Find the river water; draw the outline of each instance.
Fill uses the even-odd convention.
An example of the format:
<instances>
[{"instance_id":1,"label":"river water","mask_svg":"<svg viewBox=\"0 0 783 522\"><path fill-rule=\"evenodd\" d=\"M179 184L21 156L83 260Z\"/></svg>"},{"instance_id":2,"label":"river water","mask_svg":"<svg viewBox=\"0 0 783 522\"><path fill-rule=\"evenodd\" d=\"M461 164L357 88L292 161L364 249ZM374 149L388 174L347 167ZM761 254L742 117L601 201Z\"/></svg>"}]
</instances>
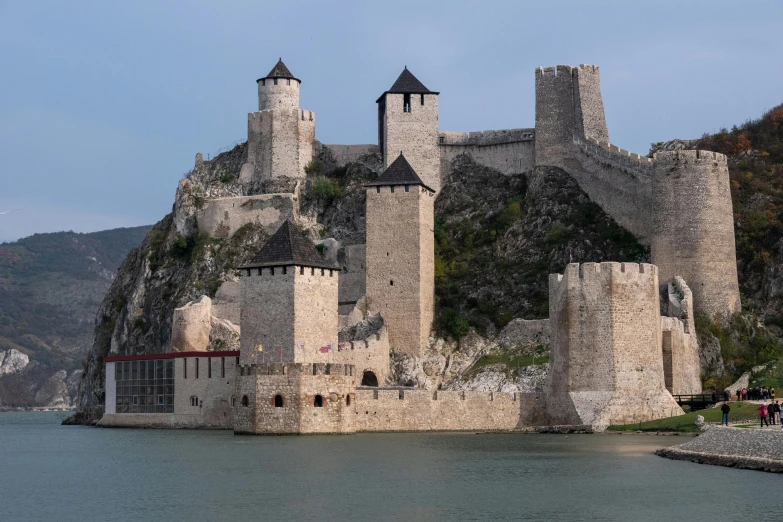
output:
<instances>
[{"instance_id":1,"label":"river water","mask_svg":"<svg viewBox=\"0 0 783 522\"><path fill-rule=\"evenodd\" d=\"M641 435L397 434L364 434L344 436L270 437L235 436L229 431L141 430L59 426L63 413L0 413L0 518L4 520L390 520L402 521L449 520L771 520L781 516L779 499L783 476L673 461L650 455L658 447L684 442L684 438Z\"/></svg>"}]
</instances>

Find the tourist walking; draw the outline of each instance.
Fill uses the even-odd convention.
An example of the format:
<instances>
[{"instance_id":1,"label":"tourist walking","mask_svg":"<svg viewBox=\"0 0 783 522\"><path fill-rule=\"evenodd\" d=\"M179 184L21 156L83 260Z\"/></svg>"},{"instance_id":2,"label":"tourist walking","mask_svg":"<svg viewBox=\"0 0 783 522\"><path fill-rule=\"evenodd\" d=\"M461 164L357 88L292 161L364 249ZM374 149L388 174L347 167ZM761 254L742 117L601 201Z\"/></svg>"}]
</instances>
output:
<instances>
[{"instance_id":1,"label":"tourist walking","mask_svg":"<svg viewBox=\"0 0 783 522\"><path fill-rule=\"evenodd\" d=\"M760 427L763 428L765 424L769 427L769 424L767 420L768 411L767 410L767 405L763 404L759 406L758 413L760 421Z\"/></svg>"},{"instance_id":2,"label":"tourist walking","mask_svg":"<svg viewBox=\"0 0 783 522\"><path fill-rule=\"evenodd\" d=\"M777 423L781 423L780 417L781 409L780 404L776 400L773 406L774 410L774 419Z\"/></svg>"},{"instance_id":3,"label":"tourist walking","mask_svg":"<svg viewBox=\"0 0 783 522\"><path fill-rule=\"evenodd\" d=\"M771 399L775 399L775 390L774 388L770 388L770 391L769 391Z\"/></svg>"},{"instance_id":4,"label":"tourist walking","mask_svg":"<svg viewBox=\"0 0 783 522\"><path fill-rule=\"evenodd\" d=\"M727 426L728 426L728 417L730 410L730 408L727 402L721 406L722 415L722 419L721 424Z\"/></svg>"},{"instance_id":5,"label":"tourist walking","mask_svg":"<svg viewBox=\"0 0 783 522\"><path fill-rule=\"evenodd\" d=\"M741 401L741 390L739 389L736 390L737 401Z\"/></svg>"},{"instance_id":6,"label":"tourist walking","mask_svg":"<svg viewBox=\"0 0 783 522\"><path fill-rule=\"evenodd\" d=\"M745 388L743 388L741 392L741 400L747 400L747 389Z\"/></svg>"},{"instance_id":7,"label":"tourist walking","mask_svg":"<svg viewBox=\"0 0 783 522\"><path fill-rule=\"evenodd\" d=\"M767 407L768 413L768 419L771 425L775 425L775 412L774 403L770 403Z\"/></svg>"}]
</instances>

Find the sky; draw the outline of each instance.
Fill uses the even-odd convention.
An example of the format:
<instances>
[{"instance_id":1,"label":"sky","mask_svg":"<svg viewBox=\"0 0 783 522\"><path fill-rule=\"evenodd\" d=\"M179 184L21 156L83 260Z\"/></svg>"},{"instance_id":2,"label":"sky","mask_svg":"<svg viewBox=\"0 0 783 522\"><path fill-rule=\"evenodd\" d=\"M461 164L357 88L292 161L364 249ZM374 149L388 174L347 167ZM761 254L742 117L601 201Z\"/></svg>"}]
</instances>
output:
<instances>
[{"instance_id":1,"label":"sky","mask_svg":"<svg viewBox=\"0 0 783 522\"><path fill-rule=\"evenodd\" d=\"M209 156L246 138L247 113L257 110L256 79L266 75L280 57L302 82L300 106L316 113L316 138L325 143L376 143L376 98L390 87L405 65L431 90L439 91L439 121L441 130L470 131L534 126L534 69L539 66L593 64L601 67L602 92L612 144L646 155L652 142L695 137L746 121L783 102L783 0L604 1L399 1L388 3L362 1L158 1L116 2L0 0L0 212L20 209L0 216L0 243L37 233L67 230L83 232L155 223L171 210L178 180L190 171L197 151Z\"/></svg>"}]
</instances>

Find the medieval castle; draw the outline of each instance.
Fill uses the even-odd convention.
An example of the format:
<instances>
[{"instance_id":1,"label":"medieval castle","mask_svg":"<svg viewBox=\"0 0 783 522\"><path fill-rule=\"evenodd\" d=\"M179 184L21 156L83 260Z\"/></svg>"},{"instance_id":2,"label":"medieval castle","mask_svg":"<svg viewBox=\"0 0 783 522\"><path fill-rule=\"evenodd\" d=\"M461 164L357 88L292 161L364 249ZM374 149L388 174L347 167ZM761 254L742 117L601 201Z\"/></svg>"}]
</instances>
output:
<instances>
[{"instance_id":1,"label":"medieval castle","mask_svg":"<svg viewBox=\"0 0 783 522\"><path fill-rule=\"evenodd\" d=\"M438 129L438 97L405 68L391 87L378 98L378 145L321 145L315 141L315 114L299 108L300 82L281 61L258 83L258 111L249 114L247 158L239 177L257 195L212 199L195 214L199 232L225 238L247 222L259 223L274 232L236 282L225 282L213 300L205 297L174 312L172 346L168 355L106 356L106 405L102 425L223 428L254 434L351 433L363 431L502 430L538 425L589 425L597 428L664 417L681 411L671 395L701 391L694 313L704 313L720 321L740 309L728 169L724 155L697 150L658 153L651 159L610 145L600 89L599 68L591 65L546 67L535 70L536 128L462 133ZM385 386L391 349L419 358L429 344L434 306L434 203L453 159L463 154L506 175L526 172L539 165L563 168L611 217L651 247L652 264L603 262L568 265L564 274L550 275L550 380L543 393L460 392ZM380 151L385 169L377 179L366 184L366 244L329 247L324 257L298 227L298 195L317 146L339 166ZM239 337L239 351L206 351L209 338L217 331ZM379 325L362 339L343 337L344 328L367 328L368 323Z\"/></svg>"}]
</instances>

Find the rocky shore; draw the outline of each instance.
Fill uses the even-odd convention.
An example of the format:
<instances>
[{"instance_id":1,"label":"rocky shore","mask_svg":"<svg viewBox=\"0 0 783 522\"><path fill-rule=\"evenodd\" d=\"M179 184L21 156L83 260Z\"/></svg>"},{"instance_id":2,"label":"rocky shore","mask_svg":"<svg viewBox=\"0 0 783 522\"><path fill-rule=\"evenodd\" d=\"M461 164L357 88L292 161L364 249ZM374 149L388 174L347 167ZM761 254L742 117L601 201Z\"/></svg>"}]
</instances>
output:
<instances>
[{"instance_id":1,"label":"rocky shore","mask_svg":"<svg viewBox=\"0 0 783 522\"><path fill-rule=\"evenodd\" d=\"M750 428L710 427L701 435L683 444L655 451L656 455L675 460L684 460L698 463L778 473L783 473L783 430L778 425L762 429Z\"/></svg>"}]
</instances>

